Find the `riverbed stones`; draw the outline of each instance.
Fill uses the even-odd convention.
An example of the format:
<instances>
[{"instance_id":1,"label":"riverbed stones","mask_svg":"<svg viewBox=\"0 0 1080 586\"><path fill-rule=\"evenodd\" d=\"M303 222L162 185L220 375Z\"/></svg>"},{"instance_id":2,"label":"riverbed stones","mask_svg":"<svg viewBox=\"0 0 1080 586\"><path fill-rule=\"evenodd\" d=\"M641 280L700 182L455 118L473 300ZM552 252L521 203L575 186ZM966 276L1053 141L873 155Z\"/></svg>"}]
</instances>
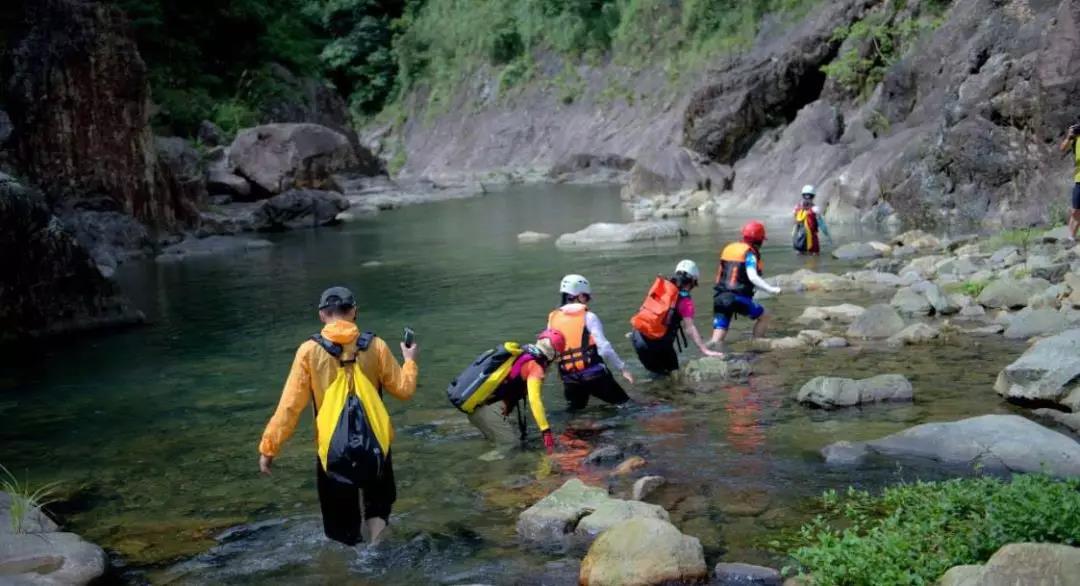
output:
<instances>
[{"instance_id":1,"label":"riverbed stones","mask_svg":"<svg viewBox=\"0 0 1080 586\"><path fill-rule=\"evenodd\" d=\"M584 551L601 533L625 521L636 518L644 518L669 521L669 514L660 506L635 500L608 499L582 518L574 530L572 541L574 547Z\"/></svg>"},{"instance_id":2,"label":"riverbed stones","mask_svg":"<svg viewBox=\"0 0 1080 586\"><path fill-rule=\"evenodd\" d=\"M1016 543L1003 546L983 565L964 565L951 567L939 580L938 586L1053 586L1076 584L1080 575L1080 548L1062 544L1046 543Z\"/></svg>"},{"instance_id":3,"label":"riverbed stones","mask_svg":"<svg viewBox=\"0 0 1080 586\"><path fill-rule=\"evenodd\" d=\"M704 357L687 362L682 371L682 378L688 382L695 383L725 382L736 380L744 380L752 374L752 369L748 360L736 358L726 358Z\"/></svg>"},{"instance_id":4,"label":"riverbed stones","mask_svg":"<svg viewBox=\"0 0 1080 586\"><path fill-rule=\"evenodd\" d=\"M612 464L621 460L624 454L622 449L614 445L604 445L596 448L583 458L583 464L595 465Z\"/></svg>"},{"instance_id":5,"label":"riverbed stones","mask_svg":"<svg viewBox=\"0 0 1080 586\"><path fill-rule=\"evenodd\" d=\"M244 253L273 247L273 243L263 239L240 237L219 236L215 235L204 238L189 238L164 248L159 256L155 257L155 262L162 263L178 262L196 258L216 255Z\"/></svg>"},{"instance_id":6,"label":"riverbed stones","mask_svg":"<svg viewBox=\"0 0 1080 586\"><path fill-rule=\"evenodd\" d=\"M714 568L712 586L781 586L783 582L780 572L772 568L742 563L718 563Z\"/></svg>"},{"instance_id":7,"label":"riverbed stones","mask_svg":"<svg viewBox=\"0 0 1080 586\"><path fill-rule=\"evenodd\" d=\"M855 242L842 245L834 249L831 254L835 258L841 260L856 260L877 258L883 256L883 252L878 248L868 243L862 242Z\"/></svg>"},{"instance_id":8,"label":"riverbed stones","mask_svg":"<svg viewBox=\"0 0 1080 586\"><path fill-rule=\"evenodd\" d=\"M932 306L925 296L910 287L905 287L897 290L889 304L896 309L900 314L908 316L924 316L932 313Z\"/></svg>"},{"instance_id":9,"label":"riverbed stones","mask_svg":"<svg viewBox=\"0 0 1080 586\"><path fill-rule=\"evenodd\" d=\"M635 518L623 522L604 532L594 541L581 565L579 583L584 586L647 586L670 583L692 583L706 580L708 572L701 543L697 538L684 535L667 521L647 518Z\"/></svg>"},{"instance_id":10,"label":"riverbed stones","mask_svg":"<svg viewBox=\"0 0 1080 586\"><path fill-rule=\"evenodd\" d=\"M926 423L873 441L852 443L843 449L833 449L836 443L822 451L830 465L829 454L848 455L847 463L858 463L865 456L873 453L888 457L926 459L948 465L981 466L989 470L1033 473L1041 471L1057 477L1080 476L1080 443L1065 435L1017 415L1000 415L992 414L950 422ZM858 455L859 446L865 448L865 453Z\"/></svg>"},{"instance_id":11,"label":"riverbed stones","mask_svg":"<svg viewBox=\"0 0 1080 586\"><path fill-rule=\"evenodd\" d=\"M1012 339L1024 339L1032 337L1060 333L1070 326L1059 311L1047 308L1035 309L1028 307L1015 314L1009 322L1004 332L1004 337Z\"/></svg>"},{"instance_id":12,"label":"riverbed stones","mask_svg":"<svg viewBox=\"0 0 1080 586\"><path fill-rule=\"evenodd\" d=\"M316 124L276 123L240 130L229 148L228 158L236 173L244 177L263 193L268 195L279 194L294 188L309 188L320 189L331 185L331 177L334 173L356 166L359 162L353 147L345 135L327 127Z\"/></svg>"},{"instance_id":13,"label":"riverbed stones","mask_svg":"<svg viewBox=\"0 0 1080 586\"><path fill-rule=\"evenodd\" d=\"M1075 433L1080 434L1080 412L1076 413L1068 413L1056 409L1044 408L1033 410L1033 415L1048 420L1052 421L1068 428Z\"/></svg>"},{"instance_id":14,"label":"riverbed stones","mask_svg":"<svg viewBox=\"0 0 1080 586\"><path fill-rule=\"evenodd\" d=\"M941 332L939 328L923 323L916 323L906 327L895 335L888 338L887 343L892 346L899 346L925 344L936 339L940 336Z\"/></svg>"},{"instance_id":15,"label":"riverbed stones","mask_svg":"<svg viewBox=\"0 0 1080 586\"><path fill-rule=\"evenodd\" d=\"M0 491L0 583L8 583L5 578L13 584L88 584L100 578L105 572L108 564L106 555L101 548L72 533L58 531L57 525L37 508L33 508L24 514L19 533L14 532L11 516L12 495Z\"/></svg>"},{"instance_id":16,"label":"riverbed stones","mask_svg":"<svg viewBox=\"0 0 1080 586\"><path fill-rule=\"evenodd\" d=\"M821 454L827 464L834 466L849 466L858 464L865 459L869 451L864 443L842 440L828 445L821 449Z\"/></svg>"},{"instance_id":17,"label":"riverbed stones","mask_svg":"<svg viewBox=\"0 0 1080 586\"><path fill-rule=\"evenodd\" d=\"M647 465L647 461L642 456L634 455L625 459L611 471L610 476L627 476Z\"/></svg>"},{"instance_id":18,"label":"riverbed stones","mask_svg":"<svg viewBox=\"0 0 1080 586\"><path fill-rule=\"evenodd\" d=\"M859 380L836 377L816 377L804 384L797 395L797 400L801 403L813 405L825 409L833 409L880 402L904 402L913 400L913 386L904 376L896 374L886 374Z\"/></svg>"},{"instance_id":19,"label":"riverbed stones","mask_svg":"<svg viewBox=\"0 0 1080 586\"><path fill-rule=\"evenodd\" d=\"M1009 278L1003 278L990 282L977 297L977 302L985 307L995 309L999 308L1014 309L1025 306L1029 298L1047 288L1050 284L1046 281L1031 279L1017 280Z\"/></svg>"},{"instance_id":20,"label":"riverbed stones","mask_svg":"<svg viewBox=\"0 0 1080 586\"><path fill-rule=\"evenodd\" d=\"M676 221L642 221L622 224L618 223L594 223L579 231L560 235L555 243L557 247L568 249L600 249L614 247L625 247L637 242L672 240L680 238L686 233Z\"/></svg>"},{"instance_id":21,"label":"riverbed stones","mask_svg":"<svg viewBox=\"0 0 1080 586\"><path fill-rule=\"evenodd\" d=\"M847 338L879 339L887 338L901 331L904 327L904 322L895 309L888 305L878 304L869 307L853 321L847 330Z\"/></svg>"},{"instance_id":22,"label":"riverbed stones","mask_svg":"<svg viewBox=\"0 0 1080 586\"><path fill-rule=\"evenodd\" d=\"M260 204L252 213L252 227L259 231L280 231L294 228L328 226L337 223L338 214L349 209L349 201L341 193L309 189L294 189L268 199Z\"/></svg>"},{"instance_id":23,"label":"riverbed stones","mask_svg":"<svg viewBox=\"0 0 1080 586\"><path fill-rule=\"evenodd\" d=\"M795 321L800 324L812 327L821 327L825 322L830 321L849 324L865 312L865 308L851 304L842 304L837 306L815 307L816 306L807 307L799 317Z\"/></svg>"},{"instance_id":24,"label":"riverbed stones","mask_svg":"<svg viewBox=\"0 0 1080 586\"><path fill-rule=\"evenodd\" d=\"M993 252L988 260L989 263L999 268L1006 268L1014 265L1023 262L1024 258L1018 247L1010 245L998 249Z\"/></svg>"},{"instance_id":25,"label":"riverbed stones","mask_svg":"<svg viewBox=\"0 0 1080 586\"><path fill-rule=\"evenodd\" d=\"M994 386L995 391L1007 399L1017 401L1041 401L1057 403L1072 411L1080 411L1080 329L1072 329L1036 342L1021 357L1000 371Z\"/></svg>"}]
</instances>

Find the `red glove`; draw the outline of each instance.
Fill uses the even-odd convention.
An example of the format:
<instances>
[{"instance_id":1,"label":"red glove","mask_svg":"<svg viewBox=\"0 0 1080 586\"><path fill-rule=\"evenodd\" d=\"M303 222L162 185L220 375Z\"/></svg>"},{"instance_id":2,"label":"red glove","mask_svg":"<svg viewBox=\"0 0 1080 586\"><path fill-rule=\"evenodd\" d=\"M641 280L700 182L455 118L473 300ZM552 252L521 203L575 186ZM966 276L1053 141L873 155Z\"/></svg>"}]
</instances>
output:
<instances>
[{"instance_id":1,"label":"red glove","mask_svg":"<svg viewBox=\"0 0 1080 586\"><path fill-rule=\"evenodd\" d=\"M543 441L547 454L553 454L554 450L555 443L553 435L550 429L542 432Z\"/></svg>"}]
</instances>

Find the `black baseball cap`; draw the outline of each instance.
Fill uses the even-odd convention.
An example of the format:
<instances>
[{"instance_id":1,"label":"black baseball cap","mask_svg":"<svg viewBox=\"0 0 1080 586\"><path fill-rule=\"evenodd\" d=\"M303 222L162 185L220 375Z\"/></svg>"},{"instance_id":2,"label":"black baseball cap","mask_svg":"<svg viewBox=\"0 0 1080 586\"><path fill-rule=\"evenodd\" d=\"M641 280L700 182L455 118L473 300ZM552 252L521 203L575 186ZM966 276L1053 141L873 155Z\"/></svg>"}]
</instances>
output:
<instances>
[{"instance_id":1,"label":"black baseball cap","mask_svg":"<svg viewBox=\"0 0 1080 586\"><path fill-rule=\"evenodd\" d=\"M318 309L322 310L334 307L351 307L356 305L355 297L349 289L339 286L335 286L327 289L321 294Z\"/></svg>"}]
</instances>

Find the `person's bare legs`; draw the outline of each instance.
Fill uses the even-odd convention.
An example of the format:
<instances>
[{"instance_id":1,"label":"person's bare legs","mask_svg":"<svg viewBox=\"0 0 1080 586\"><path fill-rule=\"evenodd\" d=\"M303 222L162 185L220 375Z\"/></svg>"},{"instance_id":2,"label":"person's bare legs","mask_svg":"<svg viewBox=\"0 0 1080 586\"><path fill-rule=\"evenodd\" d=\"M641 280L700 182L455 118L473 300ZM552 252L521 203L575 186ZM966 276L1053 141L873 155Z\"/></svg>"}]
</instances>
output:
<instances>
[{"instance_id":1,"label":"person's bare legs","mask_svg":"<svg viewBox=\"0 0 1080 586\"><path fill-rule=\"evenodd\" d=\"M370 543L373 545L378 544L381 536L382 536L387 525L387 523L385 519L378 517L373 517L366 521L367 528L370 536Z\"/></svg>"},{"instance_id":2,"label":"person's bare legs","mask_svg":"<svg viewBox=\"0 0 1080 586\"><path fill-rule=\"evenodd\" d=\"M1078 230L1080 230L1080 209L1073 209L1068 222L1069 232L1071 236L1074 241L1076 240Z\"/></svg>"},{"instance_id":3,"label":"person's bare legs","mask_svg":"<svg viewBox=\"0 0 1080 586\"><path fill-rule=\"evenodd\" d=\"M708 346L719 349L721 348L726 337L728 330L725 328L715 328L710 339L707 344Z\"/></svg>"},{"instance_id":4,"label":"person's bare legs","mask_svg":"<svg viewBox=\"0 0 1080 586\"><path fill-rule=\"evenodd\" d=\"M755 322L753 329L753 338L760 338L764 337L767 331L770 320L770 314L762 314Z\"/></svg>"}]
</instances>

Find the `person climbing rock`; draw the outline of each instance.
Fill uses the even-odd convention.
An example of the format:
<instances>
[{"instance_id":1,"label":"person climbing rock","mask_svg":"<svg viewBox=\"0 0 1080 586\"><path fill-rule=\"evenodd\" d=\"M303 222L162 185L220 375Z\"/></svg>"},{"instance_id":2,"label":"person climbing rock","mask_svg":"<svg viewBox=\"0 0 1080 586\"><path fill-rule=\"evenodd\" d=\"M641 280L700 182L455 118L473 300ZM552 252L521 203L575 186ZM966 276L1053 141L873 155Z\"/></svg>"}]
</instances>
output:
<instances>
[{"instance_id":1,"label":"person climbing rock","mask_svg":"<svg viewBox=\"0 0 1080 586\"><path fill-rule=\"evenodd\" d=\"M560 332L548 328L538 335L534 344L522 345L510 342L484 353L470 364L450 385L447 392L451 403L467 414L470 422L500 449L524 444L527 438L526 420L521 403L527 400L530 410L539 430L547 452L551 454L554 448L554 438L551 432L542 398L542 388L546 369L566 348L566 340Z\"/></svg>"},{"instance_id":2,"label":"person climbing rock","mask_svg":"<svg viewBox=\"0 0 1080 586\"><path fill-rule=\"evenodd\" d=\"M742 229L742 241L728 244L722 251L714 289L714 312L713 333L708 345L721 348L734 315L744 315L755 321L752 334L756 338L765 336L769 319L764 308L753 300L756 288L760 288L773 295L779 295L782 290L766 282L761 275L764 269L760 248L766 239L766 229L760 221L749 221Z\"/></svg>"},{"instance_id":3,"label":"person climbing rock","mask_svg":"<svg viewBox=\"0 0 1080 586\"><path fill-rule=\"evenodd\" d=\"M695 308L690 292L698 285L700 274L698 266L691 260L682 260L677 264L671 277L657 277L649 291L639 311L631 320L632 329L631 338L639 359L646 369L657 374L667 374L678 369L679 365L677 350L685 346L687 332L702 353L707 356L722 357L722 353L713 351L706 346L694 322Z\"/></svg>"},{"instance_id":4,"label":"person climbing rock","mask_svg":"<svg viewBox=\"0 0 1080 586\"><path fill-rule=\"evenodd\" d=\"M564 384L564 393L570 410L579 410L587 406L590 396L594 396L608 403L621 404L628 401L629 397L610 373L608 365L620 372L626 381L633 384L634 378L605 336L601 320L587 307L592 295L589 281L579 274L565 275L560 284L561 306L551 312L548 317L547 328L559 331L566 339L566 349L558 357L559 371Z\"/></svg>"},{"instance_id":5,"label":"person climbing rock","mask_svg":"<svg viewBox=\"0 0 1080 586\"><path fill-rule=\"evenodd\" d=\"M301 344L296 353L277 408L266 427L259 445L259 469L268 476L275 458L293 433L304 410L312 402L317 447L316 482L326 537L352 546L362 541L362 529L366 528L371 542L376 543L387 525L396 493L390 446L393 431L381 397L383 390L403 401L411 400L416 388L418 346L401 344L404 365L400 367L384 340L369 332L361 333L356 324L357 310L355 296L345 287L331 287L321 294L317 313L324 326L320 333Z\"/></svg>"},{"instance_id":6,"label":"person climbing rock","mask_svg":"<svg viewBox=\"0 0 1080 586\"><path fill-rule=\"evenodd\" d=\"M801 254L814 255L820 254L819 230L832 243L832 239L820 210L814 203L816 188L812 185L805 185L802 190L801 199L793 211L795 224L792 233L794 249Z\"/></svg>"},{"instance_id":7,"label":"person climbing rock","mask_svg":"<svg viewBox=\"0 0 1080 586\"><path fill-rule=\"evenodd\" d=\"M1064 153L1072 151L1075 166L1071 198L1071 211L1068 222L1070 240L1075 242L1080 226L1080 140L1077 140L1080 135L1080 123L1070 126L1065 137L1060 146L1060 150Z\"/></svg>"}]
</instances>

